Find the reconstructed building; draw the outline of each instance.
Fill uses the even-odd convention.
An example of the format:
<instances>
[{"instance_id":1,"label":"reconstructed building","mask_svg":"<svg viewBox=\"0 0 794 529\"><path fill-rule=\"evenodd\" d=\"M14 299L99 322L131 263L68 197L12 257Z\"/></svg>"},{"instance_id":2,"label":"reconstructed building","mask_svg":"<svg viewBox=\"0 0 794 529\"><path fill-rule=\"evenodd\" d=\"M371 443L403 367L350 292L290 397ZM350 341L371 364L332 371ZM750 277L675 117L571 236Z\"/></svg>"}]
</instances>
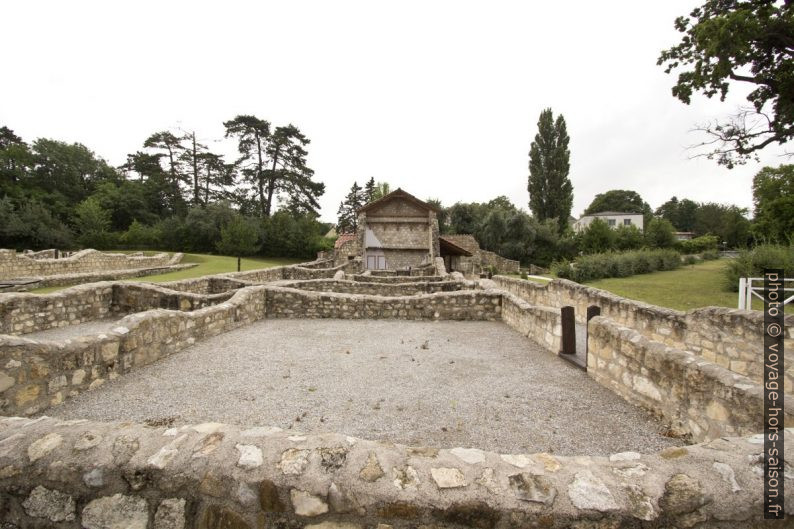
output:
<instances>
[{"instance_id":1,"label":"reconstructed building","mask_svg":"<svg viewBox=\"0 0 794 529\"><path fill-rule=\"evenodd\" d=\"M443 257L447 271L460 271L466 274L476 274L490 265L503 272L518 272L519 263L480 249L476 240L470 235L440 236L436 208L401 189L393 192L358 209L356 234L341 234L335 244L334 258L337 265L349 260L361 259L362 268L369 270L406 270L432 265L436 257Z\"/></svg>"}]
</instances>

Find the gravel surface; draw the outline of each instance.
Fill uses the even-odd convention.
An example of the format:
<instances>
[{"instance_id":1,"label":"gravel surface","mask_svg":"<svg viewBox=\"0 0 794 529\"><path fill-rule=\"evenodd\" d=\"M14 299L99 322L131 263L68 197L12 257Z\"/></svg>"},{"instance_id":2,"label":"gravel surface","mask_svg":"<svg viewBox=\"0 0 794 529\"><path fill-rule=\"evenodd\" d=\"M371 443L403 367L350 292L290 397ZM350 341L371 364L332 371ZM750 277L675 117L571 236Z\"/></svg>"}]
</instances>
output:
<instances>
[{"instance_id":1,"label":"gravel surface","mask_svg":"<svg viewBox=\"0 0 794 529\"><path fill-rule=\"evenodd\" d=\"M543 451L567 455L600 455L631 450L647 452L682 443L660 435L661 425L645 413L589 379L584 372L546 352L504 324L493 322L430 322L331 320L266 320L208 340L47 410L46 414L67 419L130 420L175 425L208 421L269 426L307 433L334 432L365 438L439 447L474 447L506 453Z\"/></svg>"},{"instance_id":2,"label":"gravel surface","mask_svg":"<svg viewBox=\"0 0 794 529\"><path fill-rule=\"evenodd\" d=\"M117 326L117 322L122 318L112 318L110 319L105 319L89 321L84 323L64 327L56 328L20 335L23 338L59 341L77 337L91 335L110 331Z\"/></svg>"}]
</instances>

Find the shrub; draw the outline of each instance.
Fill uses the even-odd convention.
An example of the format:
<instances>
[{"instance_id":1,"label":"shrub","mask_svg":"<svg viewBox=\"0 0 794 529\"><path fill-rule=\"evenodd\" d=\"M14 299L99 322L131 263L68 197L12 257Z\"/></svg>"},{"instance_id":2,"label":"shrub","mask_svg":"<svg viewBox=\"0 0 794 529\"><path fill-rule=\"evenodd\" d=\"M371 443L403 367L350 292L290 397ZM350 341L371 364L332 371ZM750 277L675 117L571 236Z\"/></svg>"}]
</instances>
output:
<instances>
[{"instance_id":1,"label":"shrub","mask_svg":"<svg viewBox=\"0 0 794 529\"><path fill-rule=\"evenodd\" d=\"M526 270L521 270L520 275L521 279L527 280L528 279L528 275Z\"/></svg>"},{"instance_id":2,"label":"shrub","mask_svg":"<svg viewBox=\"0 0 794 529\"><path fill-rule=\"evenodd\" d=\"M129 226L128 230L121 235L121 243L125 248L136 249L153 249L162 247L160 230L154 226L147 226L135 220Z\"/></svg>"},{"instance_id":3,"label":"shrub","mask_svg":"<svg viewBox=\"0 0 794 529\"><path fill-rule=\"evenodd\" d=\"M695 256L691 255L687 255L687 256L683 258L683 260L684 264L689 265L693 265L697 262L697 258Z\"/></svg>"},{"instance_id":4,"label":"shrub","mask_svg":"<svg viewBox=\"0 0 794 529\"><path fill-rule=\"evenodd\" d=\"M701 254L702 259L707 260L716 260L720 258L720 256L719 251L715 250L710 250L706 251Z\"/></svg>"},{"instance_id":5,"label":"shrub","mask_svg":"<svg viewBox=\"0 0 794 529\"><path fill-rule=\"evenodd\" d=\"M675 229L668 219L658 218L653 218L646 227L645 234L646 246L653 248L671 248L676 245Z\"/></svg>"},{"instance_id":6,"label":"shrub","mask_svg":"<svg viewBox=\"0 0 794 529\"><path fill-rule=\"evenodd\" d=\"M739 277L761 277L765 268L782 268L786 277L794 276L794 246L788 246L767 244L757 246L751 250L741 251L738 257L729 261L725 271L725 285L727 289L736 292L738 291Z\"/></svg>"},{"instance_id":7,"label":"shrub","mask_svg":"<svg viewBox=\"0 0 794 529\"><path fill-rule=\"evenodd\" d=\"M675 250L664 249L650 250L646 249L637 251L618 253L604 253L581 256L573 263L566 261L557 262L552 265L552 270L558 277L572 280L580 283L610 277L626 277L637 274L647 273L659 270L672 270L681 266L681 257Z\"/></svg>"},{"instance_id":8,"label":"shrub","mask_svg":"<svg viewBox=\"0 0 794 529\"><path fill-rule=\"evenodd\" d=\"M682 254L697 254L712 250L716 251L718 246L719 240L717 236L713 235L705 235L689 240L684 240L676 242L676 247Z\"/></svg>"}]
</instances>

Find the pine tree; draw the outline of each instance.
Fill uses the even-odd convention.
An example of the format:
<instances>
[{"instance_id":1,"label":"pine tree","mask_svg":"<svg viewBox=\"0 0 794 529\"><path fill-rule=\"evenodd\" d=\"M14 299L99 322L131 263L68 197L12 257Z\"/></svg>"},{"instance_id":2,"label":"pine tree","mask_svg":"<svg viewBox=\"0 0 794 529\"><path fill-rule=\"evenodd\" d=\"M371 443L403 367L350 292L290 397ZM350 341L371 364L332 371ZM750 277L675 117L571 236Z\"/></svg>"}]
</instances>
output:
<instances>
[{"instance_id":1,"label":"pine tree","mask_svg":"<svg viewBox=\"0 0 794 529\"><path fill-rule=\"evenodd\" d=\"M357 211L363 204L365 193L362 193L362 189L355 181L349 192L341 203L338 212L338 221L337 230L339 234L344 233L355 232L357 228Z\"/></svg>"},{"instance_id":2,"label":"pine tree","mask_svg":"<svg viewBox=\"0 0 794 529\"><path fill-rule=\"evenodd\" d=\"M568 223L573 201L573 188L569 177L570 163L569 138L564 117L560 114L555 121L550 107L541 112L538 124L538 131L531 145L530 154L528 188L530 197L529 206L536 218L540 221L556 218L559 232L564 231Z\"/></svg>"},{"instance_id":3,"label":"pine tree","mask_svg":"<svg viewBox=\"0 0 794 529\"><path fill-rule=\"evenodd\" d=\"M375 182L374 177L371 177L365 185L364 190L364 198L365 204L373 201L375 198L376 183Z\"/></svg>"}]
</instances>

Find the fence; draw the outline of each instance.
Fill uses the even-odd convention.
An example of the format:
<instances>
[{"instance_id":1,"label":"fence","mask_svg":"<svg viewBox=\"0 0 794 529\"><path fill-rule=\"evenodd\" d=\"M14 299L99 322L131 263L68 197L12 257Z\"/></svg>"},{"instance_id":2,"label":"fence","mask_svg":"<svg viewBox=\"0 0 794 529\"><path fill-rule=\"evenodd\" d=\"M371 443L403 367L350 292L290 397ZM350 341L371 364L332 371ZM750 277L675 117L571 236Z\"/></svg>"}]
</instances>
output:
<instances>
[{"instance_id":1,"label":"fence","mask_svg":"<svg viewBox=\"0 0 794 529\"><path fill-rule=\"evenodd\" d=\"M745 310L752 310L752 305L753 297L759 299L763 304L763 278L740 278L739 283L739 293L738 308ZM794 292L794 278L784 278L784 292ZM794 302L794 294L784 300L784 305Z\"/></svg>"}]
</instances>

